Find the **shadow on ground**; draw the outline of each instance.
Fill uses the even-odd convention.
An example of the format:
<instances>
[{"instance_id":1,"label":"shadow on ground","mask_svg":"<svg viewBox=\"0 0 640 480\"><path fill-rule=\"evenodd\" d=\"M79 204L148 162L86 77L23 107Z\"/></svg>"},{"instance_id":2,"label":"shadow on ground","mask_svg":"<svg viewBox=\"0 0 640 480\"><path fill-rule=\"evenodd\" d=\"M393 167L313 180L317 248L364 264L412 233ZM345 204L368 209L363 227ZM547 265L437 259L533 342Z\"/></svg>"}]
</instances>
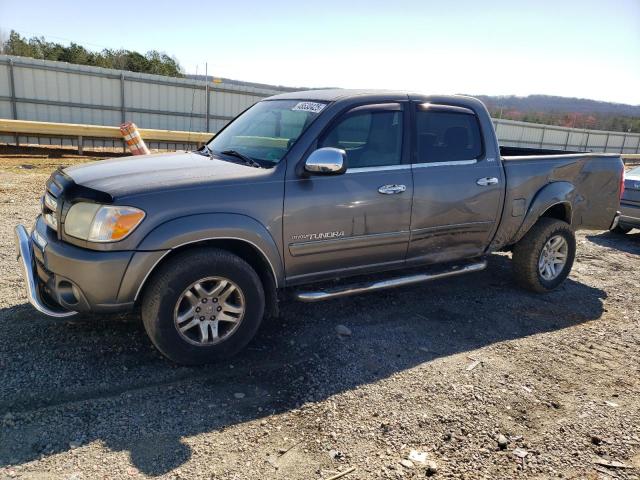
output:
<instances>
[{"instance_id":1,"label":"shadow on ground","mask_svg":"<svg viewBox=\"0 0 640 480\"><path fill-rule=\"evenodd\" d=\"M84 316L68 321L51 320L37 314L26 304L0 311L0 382L0 416L5 425L0 434L0 465L20 464L40 457L68 450L72 444L84 445L98 440L112 450L130 452L132 463L147 475L160 475L187 462L193 453L184 438L201 434L214 434L232 425L291 410L306 402L315 402L444 356L472 350L498 342L557 330L601 317L606 292L569 280L555 292L544 295L531 294L513 287L508 257L494 254L486 271L471 275L413 287L316 304L287 303L283 306L281 318L265 324L249 348L229 362L198 368L179 367L163 359L152 347L139 321L134 318L92 318ZM334 332L337 324L348 325L353 336L340 340ZM212 445L211 461L218 457ZM233 393L243 393L245 398L237 399Z\"/></svg>"},{"instance_id":2,"label":"shadow on ground","mask_svg":"<svg viewBox=\"0 0 640 480\"><path fill-rule=\"evenodd\" d=\"M588 235L585 237L590 241L599 245L637 255L640 255L640 230L633 229L630 233L626 234L613 233L608 231L603 233Z\"/></svg>"}]
</instances>

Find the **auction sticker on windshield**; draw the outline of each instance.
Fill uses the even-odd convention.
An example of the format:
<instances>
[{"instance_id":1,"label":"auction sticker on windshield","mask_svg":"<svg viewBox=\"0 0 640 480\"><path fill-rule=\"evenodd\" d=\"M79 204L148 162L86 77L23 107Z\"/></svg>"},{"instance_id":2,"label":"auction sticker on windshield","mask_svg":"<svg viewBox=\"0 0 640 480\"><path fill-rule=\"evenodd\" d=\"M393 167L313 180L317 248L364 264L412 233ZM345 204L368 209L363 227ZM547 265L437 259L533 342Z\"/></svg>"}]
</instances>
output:
<instances>
[{"instance_id":1,"label":"auction sticker on windshield","mask_svg":"<svg viewBox=\"0 0 640 480\"><path fill-rule=\"evenodd\" d=\"M314 113L318 113L325 108L326 104L314 102L299 102L290 110L295 111L302 111Z\"/></svg>"}]
</instances>

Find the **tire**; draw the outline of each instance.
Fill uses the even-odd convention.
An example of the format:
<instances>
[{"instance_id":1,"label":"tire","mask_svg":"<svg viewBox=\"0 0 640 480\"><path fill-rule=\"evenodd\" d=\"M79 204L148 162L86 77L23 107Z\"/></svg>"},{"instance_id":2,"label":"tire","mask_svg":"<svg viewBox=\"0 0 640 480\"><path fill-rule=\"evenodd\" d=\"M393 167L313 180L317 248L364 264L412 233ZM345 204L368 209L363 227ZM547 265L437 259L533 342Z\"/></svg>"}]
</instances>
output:
<instances>
[{"instance_id":1,"label":"tire","mask_svg":"<svg viewBox=\"0 0 640 480\"><path fill-rule=\"evenodd\" d=\"M249 264L239 257L223 250L208 248L199 248L179 253L161 265L153 275L144 291L141 308L144 327L152 342L160 352L174 362L187 365L203 364L229 358L246 346L256 333L263 318L265 307L265 296L262 284L257 274ZM225 283L227 292L215 293ZM238 310L242 307L242 313L225 311L232 308ZM230 304L233 297L235 305Z\"/></svg>"},{"instance_id":2,"label":"tire","mask_svg":"<svg viewBox=\"0 0 640 480\"><path fill-rule=\"evenodd\" d=\"M516 280L522 287L532 291L544 293L552 290L559 286L570 273L575 258L576 246L575 235L569 224L559 220L543 217L538 221L514 247L513 252L513 266ZM564 265L555 267L555 276L546 279L544 275L551 276L549 271L542 274L539 267L545 246L549 242L562 243L556 238L561 238L566 242L565 257Z\"/></svg>"},{"instance_id":3,"label":"tire","mask_svg":"<svg viewBox=\"0 0 640 480\"><path fill-rule=\"evenodd\" d=\"M629 233L632 229L631 227L621 226L623 225L618 224L615 228L611 229L611 232L618 234L625 234Z\"/></svg>"}]
</instances>

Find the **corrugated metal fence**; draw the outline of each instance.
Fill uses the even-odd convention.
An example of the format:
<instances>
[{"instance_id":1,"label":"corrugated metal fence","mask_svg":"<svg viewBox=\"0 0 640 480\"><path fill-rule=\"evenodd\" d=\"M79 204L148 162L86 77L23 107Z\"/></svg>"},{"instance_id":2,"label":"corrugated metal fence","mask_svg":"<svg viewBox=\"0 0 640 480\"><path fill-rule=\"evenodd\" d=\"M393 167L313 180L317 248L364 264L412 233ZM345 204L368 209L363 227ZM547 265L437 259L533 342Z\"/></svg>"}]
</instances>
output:
<instances>
[{"instance_id":1,"label":"corrugated metal fence","mask_svg":"<svg viewBox=\"0 0 640 480\"><path fill-rule=\"evenodd\" d=\"M640 153L640 134L569 128L500 119L493 120L497 135L501 145L534 148L542 148L560 150L606 152L612 152L631 154Z\"/></svg>"},{"instance_id":2,"label":"corrugated metal fence","mask_svg":"<svg viewBox=\"0 0 640 480\"><path fill-rule=\"evenodd\" d=\"M18 57L0 55L0 118L70 123L117 126L125 121L132 121L142 128L191 131L198 132L216 132L239 113L264 97L292 90L288 88L211 78L209 82L183 78L176 78ZM50 138L20 137L21 143L70 144L76 140ZM93 140L94 146L102 146L112 141ZM0 137L0 141L13 142L12 137Z\"/></svg>"},{"instance_id":3,"label":"corrugated metal fence","mask_svg":"<svg viewBox=\"0 0 640 480\"><path fill-rule=\"evenodd\" d=\"M115 126L126 121L132 121L142 128L216 132L238 113L265 97L294 89L215 78L208 82L182 78L175 78L33 59L0 55L0 118ZM493 119L499 140L502 145L539 148L628 153L640 153L640 134L566 128L500 119ZM50 138L20 137L21 143L58 144L73 144L75 140ZM112 141L92 140L87 142L87 146L109 146ZM0 142L13 142L16 138L0 136ZM167 148L181 148L181 145L168 145Z\"/></svg>"}]
</instances>

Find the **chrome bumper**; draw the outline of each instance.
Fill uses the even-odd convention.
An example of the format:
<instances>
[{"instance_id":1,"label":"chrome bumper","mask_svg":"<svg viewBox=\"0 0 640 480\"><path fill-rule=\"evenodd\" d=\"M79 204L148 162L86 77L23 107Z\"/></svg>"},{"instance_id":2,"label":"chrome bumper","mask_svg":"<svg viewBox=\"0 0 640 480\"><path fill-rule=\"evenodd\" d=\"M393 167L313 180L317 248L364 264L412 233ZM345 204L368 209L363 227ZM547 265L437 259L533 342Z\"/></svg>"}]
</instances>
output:
<instances>
[{"instance_id":1,"label":"chrome bumper","mask_svg":"<svg viewBox=\"0 0 640 480\"><path fill-rule=\"evenodd\" d=\"M61 307L57 310L50 307L42 300L38 286L38 279L34 271L33 248L30 237L26 229L23 225L16 225L14 233L15 233L16 251L17 259L21 265L24 275L28 300L35 309L44 314L52 317L61 318L69 317L74 315L78 312L65 310Z\"/></svg>"},{"instance_id":2,"label":"chrome bumper","mask_svg":"<svg viewBox=\"0 0 640 480\"><path fill-rule=\"evenodd\" d=\"M620 221L621 213L620 211L617 211L615 216L610 227L609 226L609 230L611 230L615 229L618 225Z\"/></svg>"}]
</instances>

